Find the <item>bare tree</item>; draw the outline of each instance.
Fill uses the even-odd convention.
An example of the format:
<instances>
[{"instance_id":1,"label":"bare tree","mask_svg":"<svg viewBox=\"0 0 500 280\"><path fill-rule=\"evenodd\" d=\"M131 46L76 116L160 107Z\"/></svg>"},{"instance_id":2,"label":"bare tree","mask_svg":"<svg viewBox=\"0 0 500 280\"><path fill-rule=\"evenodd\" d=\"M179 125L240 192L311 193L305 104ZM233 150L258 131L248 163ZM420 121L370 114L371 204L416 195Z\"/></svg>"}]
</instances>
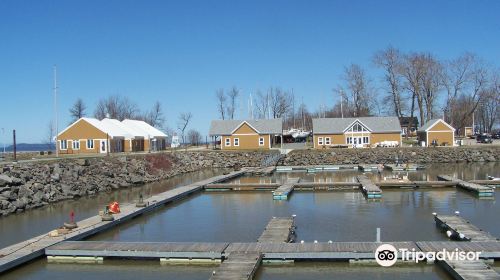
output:
<instances>
[{"instance_id":1,"label":"bare tree","mask_svg":"<svg viewBox=\"0 0 500 280\"><path fill-rule=\"evenodd\" d=\"M73 122L85 116L87 107L86 106L81 98L78 98L71 108L69 109L70 115L72 118L72 122Z\"/></svg>"},{"instance_id":2,"label":"bare tree","mask_svg":"<svg viewBox=\"0 0 500 280\"><path fill-rule=\"evenodd\" d=\"M225 119L226 107L226 97L223 89L220 89L216 91L216 95L218 112L220 113L220 117L223 121Z\"/></svg>"},{"instance_id":3,"label":"bare tree","mask_svg":"<svg viewBox=\"0 0 500 280\"><path fill-rule=\"evenodd\" d=\"M272 118L282 118L291 110L292 106L292 101L291 94L282 90L278 87L274 89L270 87L269 93L270 107Z\"/></svg>"},{"instance_id":4,"label":"bare tree","mask_svg":"<svg viewBox=\"0 0 500 280\"><path fill-rule=\"evenodd\" d=\"M436 100L439 93L442 87L442 78L441 80L443 69L442 64L435 58L430 54L425 54L423 58L424 60L424 73L422 76L422 83L423 97L425 105L425 113L426 117L425 121L429 121L429 120L434 118L434 113Z\"/></svg>"},{"instance_id":5,"label":"bare tree","mask_svg":"<svg viewBox=\"0 0 500 280\"><path fill-rule=\"evenodd\" d=\"M351 103L352 107L351 115L355 117L367 116L370 115L371 106L372 90L369 84L370 82L366 75L364 70L360 66L356 64L351 64L350 66L344 68L344 74L342 78L346 84L346 90L342 86L338 86L338 90L341 92L348 92L348 104Z\"/></svg>"},{"instance_id":6,"label":"bare tree","mask_svg":"<svg viewBox=\"0 0 500 280\"><path fill-rule=\"evenodd\" d=\"M236 109L237 99L237 98L239 94L239 91L234 85L229 92L227 94L229 102L229 103L227 106L227 118L230 119L234 119Z\"/></svg>"},{"instance_id":7,"label":"bare tree","mask_svg":"<svg viewBox=\"0 0 500 280\"><path fill-rule=\"evenodd\" d=\"M181 113L179 116L178 120L177 127L181 133L182 141L183 139L183 144L185 144L185 131L192 117L192 113L191 112L187 112L185 113Z\"/></svg>"},{"instance_id":8,"label":"bare tree","mask_svg":"<svg viewBox=\"0 0 500 280\"><path fill-rule=\"evenodd\" d=\"M464 53L463 55L453 60L446 62L444 66L444 70L442 74L443 84L447 93L447 97L444 108L445 116L445 120L455 127L455 118L452 117L453 108L456 107L457 98L464 92L470 82L472 77L473 65L476 59L474 55L470 53Z\"/></svg>"},{"instance_id":9,"label":"bare tree","mask_svg":"<svg viewBox=\"0 0 500 280\"><path fill-rule=\"evenodd\" d=\"M115 95L99 100L94 113L95 118L99 119L103 119L108 116L114 119L122 120L130 118L136 118L139 111L137 105L129 100L127 97L116 95Z\"/></svg>"},{"instance_id":10,"label":"bare tree","mask_svg":"<svg viewBox=\"0 0 500 280\"><path fill-rule=\"evenodd\" d=\"M188 131L187 135L188 141L189 139L190 144L197 146L202 142L202 138L201 133L196 130L192 129Z\"/></svg>"},{"instance_id":11,"label":"bare tree","mask_svg":"<svg viewBox=\"0 0 500 280\"><path fill-rule=\"evenodd\" d=\"M422 123L425 121L424 104L422 84L423 77L425 74L425 54L414 53L406 56L403 67L403 75L405 79L405 87L412 94L411 102L410 117L413 118L414 116L415 106L418 105L420 122Z\"/></svg>"},{"instance_id":12,"label":"bare tree","mask_svg":"<svg viewBox=\"0 0 500 280\"><path fill-rule=\"evenodd\" d=\"M145 113L144 114L142 118L143 120L152 126L158 128L163 129L165 122L165 120L161 103L158 101L156 101L153 106L151 110Z\"/></svg>"},{"instance_id":13,"label":"bare tree","mask_svg":"<svg viewBox=\"0 0 500 280\"><path fill-rule=\"evenodd\" d=\"M384 77L383 79L386 84L386 88L388 93L387 99L392 102L388 103L393 105L393 111L397 117L402 117L405 105L402 100L403 88L403 83L401 75L403 66L402 65L402 56L401 52L397 49L391 46L390 46L384 50L379 51L374 55L373 62L380 68L384 69Z\"/></svg>"},{"instance_id":14,"label":"bare tree","mask_svg":"<svg viewBox=\"0 0 500 280\"><path fill-rule=\"evenodd\" d=\"M258 90L256 95L256 99L255 106L257 110L258 116L259 118L264 119L268 118L269 110L269 93L264 94L259 90Z\"/></svg>"}]
</instances>

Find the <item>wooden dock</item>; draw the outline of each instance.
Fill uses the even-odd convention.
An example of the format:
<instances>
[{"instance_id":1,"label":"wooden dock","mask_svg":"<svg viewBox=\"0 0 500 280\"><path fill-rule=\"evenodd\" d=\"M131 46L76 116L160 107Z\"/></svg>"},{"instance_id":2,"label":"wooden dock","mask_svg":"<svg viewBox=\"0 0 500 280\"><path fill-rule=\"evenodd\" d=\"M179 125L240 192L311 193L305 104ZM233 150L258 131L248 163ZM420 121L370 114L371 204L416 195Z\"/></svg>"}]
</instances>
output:
<instances>
[{"instance_id":1,"label":"wooden dock","mask_svg":"<svg viewBox=\"0 0 500 280\"><path fill-rule=\"evenodd\" d=\"M273 199L276 200L287 200L289 195L293 191L295 184L299 182L300 178L288 178L286 182L275 190L273 192Z\"/></svg>"},{"instance_id":2,"label":"wooden dock","mask_svg":"<svg viewBox=\"0 0 500 280\"><path fill-rule=\"evenodd\" d=\"M436 252L441 251L445 249L450 252L458 250L458 251L471 252L481 252L480 257L482 259L496 259L500 258L500 242L496 241L478 241L474 242L452 241L420 241L416 243L419 249L423 252Z\"/></svg>"},{"instance_id":3,"label":"wooden dock","mask_svg":"<svg viewBox=\"0 0 500 280\"><path fill-rule=\"evenodd\" d=\"M246 280L253 279L255 273L258 269L262 261L263 254L258 252L253 252L237 253L235 252L230 254L228 258L222 262L222 264L212 273L211 280Z\"/></svg>"},{"instance_id":4,"label":"wooden dock","mask_svg":"<svg viewBox=\"0 0 500 280\"><path fill-rule=\"evenodd\" d=\"M404 164L397 164L399 165L393 164L384 164L385 169L387 169L391 171L416 171L420 169L424 169L424 168L416 164L408 164L402 163Z\"/></svg>"},{"instance_id":5,"label":"wooden dock","mask_svg":"<svg viewBox=\"0 0 500 280\"><path fill-rule=\"evenodd\" d=\"M100 216L98 215L77 222L79 227L66 234L59 235L58 237L50 237L48 233L34 237L28 240L0 249L0 273L25 263L39 257L43 256L46 248L66 240L80 240L113 227L131 219L137 216L154 210L161 205L182 199L194 193L201 191L205 185L219 182L242 175L249 170L245 168L239 171L232 172L228 174L217 176L185 186L179 187L150 197L144 200L148 206L141 208L137 208L134 203L126 204L121 204L121 213L113 215L115 219L114 221L102 221Z\"/></svg>"},{"instance_id":6,"label":"wooden dock","mask_svg":"<svg viewBox=\"0 0 500 280\"><path fill-rule=\"evenodd\" d=\"M382 190L364 175L358 175L357 178L358 182L361 184L361 188L366 197L371 199L372 198L381 198L382 196Z\"/></svg>"},{"instance_id":7,"label":"wooden dock","mask_svg":"<svg viewBox=\"0 0 500 280\"><path fill-rule=\"evenodd\" d=\"M358 167L359 170L363 172L377 172L378 170L378 165L376 164L360 164Z\"/></svg>"},{"instance_id":8,"label":"wooden dock","mask_svg":"<svg viewBox=\"0 0 500 280\"><path fill-rule=\"evenodd\" d=\"M478 241L498 241L498 239L493 236L489 233L473 225L468 221L460 216L454 215L435 215L434 218L437 226L441 228L445 231L450 231L449 238L451 239L471 241L475 242Z\"/></svg>"},{"instance_id":9,"label":"wooden dock","mask_svg":"<svg viewBox=\"0 0 500 280\"><path fill-rule=\"evenodd\" d=\"M293 242L294 240L295 229L294 218L281 218L273 217L269 222L265 228L264 232L262 234L258 239L258 243L286 243Z\"/></svg>"},{"instance_id":10,"label":"wooden dock","mask_svg":"<svg viewBox=\"0 0 500 280\"><path fill-rule=\"evenodd\" d=\"M305 172L303 171L316 172L338 171L340 170L358 170L358 165L305 165L303 166L277 166L276 169L277 172L291 172L298 171Z\"/></svg>"},{"instance_id":11,"label":"wooden dock","mask_svg":"<svg viewBox=\"0 0 500 280\"><path fill-rule=\"evenodd\" d=\"M467 190L470 191L475 192L478 196L483 197L489 197L494 196L494 189L490 187L484 186L477 184L469 182L464 181L447 175L438 175L438 179L444 181L455 181L457 182L457 186Z\"/></svg>"},{"instance_id":12,"label":"wooden dock","mask_svg":"<svg viewBox=\"0 0 500 280\"><path fill-rule=\"evenodd\" d=\"M446 270L454 279L461 280L496 280L500 279L500 274L498 273L482 260L472 261L448 261L439 261L438 264Z\"/></svg>"},{"instance_id":13,"label":"wooden dock","mask_svg":"<svg viewBox=\"0 0 500 280\"><path fill-rule=\"evenodd\" d=\"M195 260L206 259L221 259L229 243L188 242L126 242L104 241L65 241L49 247L45 250L46 257L54 259L58 257L86 257L121 258L154 259L176 260L181 259Z\"/></svg>"}]
</instances>

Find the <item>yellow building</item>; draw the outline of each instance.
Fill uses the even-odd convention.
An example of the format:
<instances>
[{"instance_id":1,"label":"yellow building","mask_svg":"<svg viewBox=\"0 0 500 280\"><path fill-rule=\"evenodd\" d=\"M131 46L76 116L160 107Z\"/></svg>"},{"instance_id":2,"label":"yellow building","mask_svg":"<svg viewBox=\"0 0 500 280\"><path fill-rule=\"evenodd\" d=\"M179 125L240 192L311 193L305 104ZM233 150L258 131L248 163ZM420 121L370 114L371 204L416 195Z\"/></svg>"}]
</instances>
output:
<instances>
[{"instance_id":1,"label":"yellow building","mask_svg":"<svg viewBox=\"0 0 500 280\"><path fill-rule=\"evenodd\" d=\"M388 147L401 146L401 127L398 117L361 117L359 118L327 118L313 119L313 136L314 148L319 149L334 147L344 147L357 148L383 146Z\"/></svg>"},{"instance_id":2,"label":"yellow building","mask_svg":"<svg viewBox=\"0 0 500 280\"><path fill-rule=\"evenodd\" d=\"M262 119L258 120L213 120L210 127L209 135L220 141L220 146L222 150L241 150L270 149L274 142L275 136L282 136L282 119Z\"/></svg>"},{"instance_id":3,"label":"yellow building","mask_svg":"<svg viewBox=\"0 0 500 280\"><path fill-rule=\"evenodd\" d=\"M84 117L76 121L57 135L57 147L59 154L101 154L123 152L130 152L151 151L153 146L149 143L164 143L166 135L142 121L132 121L137 122L144 128L133 126L126 120L122 122L114 119L107 119L100 120L93 118L88 118ZM154 146L157 150L164 149L165 145L160 146Z\"/></svg>"},{"instance_id":4,"label":"yellow building","mask_svg":"<svg viewBox=\"0 0 500 280\"><path fill-rule=\"evenodd\" d=\"M420 144L427 147L435 145L438 146L453 146L455 141L455 129L443 120L441 119L432 119L423 125L417 132L418 140Z\"/></svg>"}]
</instances>

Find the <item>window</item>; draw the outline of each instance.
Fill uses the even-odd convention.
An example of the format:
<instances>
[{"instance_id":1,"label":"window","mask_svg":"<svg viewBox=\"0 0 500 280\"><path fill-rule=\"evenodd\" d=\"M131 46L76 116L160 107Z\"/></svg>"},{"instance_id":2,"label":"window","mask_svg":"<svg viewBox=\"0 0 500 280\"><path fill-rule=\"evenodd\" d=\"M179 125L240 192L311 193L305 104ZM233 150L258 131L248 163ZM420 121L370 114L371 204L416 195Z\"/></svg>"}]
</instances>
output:
<instances>
[{"instance_id":1,"label":"window","mask_svg":"<svg viewBox=\"0 0 500 280\"><path fill-rule=\"evenodd\" d=\"M350 132L369 132L364 126L357 122L358 123L356 123L349 129L347 130Z\"/></svg>"},{"instance_id":2,"label":"window","mask_svg":"<svg viewBox=\"0 0 500 280\"><path fill-rule=\"evenodd\" d=\"M347 137L347 144L352 144L352 137Z\"/></svg>"},{"instance_id":3,"label":"window","mask_svg":"<svg viewBox=\"0 0 500 280\"><path fill-rule=\"evenodd\" d=\"M369 137L365 137L367 136L363 137L363 143L365 144L369 144Z\"/></svg>"},{"instance_id":4,"label":"window","mask_svg":"<svg viewBox=\"0 0 500 280\"><path fill-rule=\"evenodd\" d=\"M230 138L226 138L225 141L225 146L231 146L231 139Z\"/></svg>"},{"instance_id":5,"label":"window","mask_svg":"<svg viewBox=\"0 0 500 280\"><path fill-rule=\"evenodd\" d=\"M60 140L60 150L67 150L67 140Z\"/></svg>"},{"instance_id":6,"label":"window","mask_svg":"<svg viewBox=\"0 0 500 280\"><path fill-rule=\"evenodd\" d=\"M94 140L92 139L87 139L86 146L87 149L94 149Z\"/></svg>"},{"instance_id":7,"label":"window","mask_svg":"<svg viewBox=\"0 0 500 280\"><path fill-rule=\"evenodd\" d=\"M239 138L234 138L234 144L233 142L234 146L239 146Z\"/></svg>"},{"instance_id":8,"label":"window","mask_svg":"<svg viewBox=\"0 0 500 280\"><path fill-rule=\"evenodd\" d=\"M318 145L323 145L323 137L318 137Z\"/></svg>"},{"instance_id":9,"label":"window","mask_svg":"<svg viewBox=\"0 0 500 280\"><path fill-rule=\"evenodd\" d=\"M264 137L259 137L259 146L264 146Z\"/></svg>"},{"instance_id":10,"label":"window","mask_svg":"<svg viewBox=\"0 0 500 280\"><path fill-rule=\"evenodd\" d=\"M72 149L75 150L79 150L80 148L80 144L79 140L73 140L72 143Z\"/></svg>"},{"instance_id":11,"label":"window","mask_svg":"<svg viewBox=\"0 0 500 280\"><path fill-rule=\"evenodd\" d=\"M330 137L326 137L325 140L325 144L327 145L331 145L331 138Z\"/></svg>"}]
</instances>

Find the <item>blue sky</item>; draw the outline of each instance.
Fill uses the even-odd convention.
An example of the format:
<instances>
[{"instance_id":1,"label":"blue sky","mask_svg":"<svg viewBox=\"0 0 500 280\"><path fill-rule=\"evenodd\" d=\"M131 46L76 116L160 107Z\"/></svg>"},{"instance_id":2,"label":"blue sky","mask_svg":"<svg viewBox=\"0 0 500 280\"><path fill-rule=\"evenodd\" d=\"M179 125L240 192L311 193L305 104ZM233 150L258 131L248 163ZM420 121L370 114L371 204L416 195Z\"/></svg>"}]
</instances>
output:
<instances>
[{"instance_id":1,"label":"blue sky","mask_svg":"<svg viewBox=\"0 0 500 280\"><path fill-rule=\"evenodd\" d=\"M192 111L194 116L191 127L207 133L210 120L217 117L214 95L215 89L236 86L242 91L242 107L236 111L246 117L246 101L249 93L272 86L293 89L299 99L301 95L311 111L317 109L321 103L331 105L335 101L331 89L338 83L343 67L351 63L358 63L365 67L376 82L378 73L370 61L374 52L391 45L406 51L428 51L443 59L451 58L465 51L470 51L497 65L500 57L500 1L268 1L43 1L1 0L0 5L0 93L1 97L0 126L9 131L16 128L19 142L40 142L47 133L47 125L53 115L52 82L52 65L58 64L60 129L69 123L68 107L79 97L83 98L91 114L99 98L115 94L127 96L145 110L152 106L154 100L160 100L165 108L168 125L175 128L179 112ZM12 137L0 135L1 142Z\"/></svg>"}]
</instances>

